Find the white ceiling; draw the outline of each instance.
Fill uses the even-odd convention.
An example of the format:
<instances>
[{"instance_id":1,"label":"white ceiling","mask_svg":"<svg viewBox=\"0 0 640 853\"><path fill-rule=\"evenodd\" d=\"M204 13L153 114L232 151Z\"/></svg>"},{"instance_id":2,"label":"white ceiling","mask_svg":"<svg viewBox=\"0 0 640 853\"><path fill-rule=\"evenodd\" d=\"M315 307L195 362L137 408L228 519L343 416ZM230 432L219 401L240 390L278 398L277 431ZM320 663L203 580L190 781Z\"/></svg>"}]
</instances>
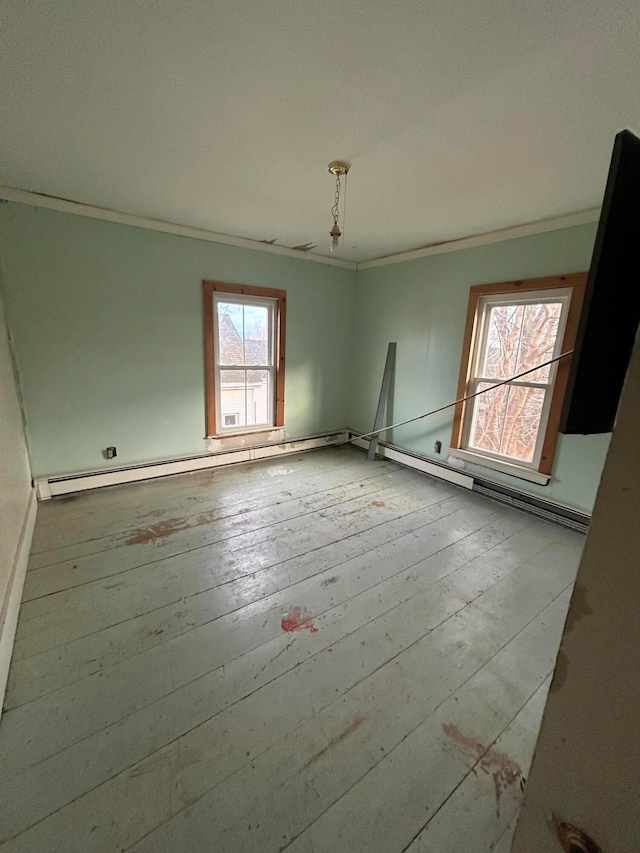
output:
<instances>
[{"instance_id":1,"label":"white ceiling","mask_svg":"<svg viewBox=\"0 0 640 853\"><path fill-rule=\"evenodd\" d=\"M594 207L601 203L614 133L623 128L640 129L640 1L629 0L251 0L0 0L0 184L257 240L276 238L281 246L318 243L317 252L328 254L333 186L326 164L337 157L351 162L345 244L338 257L358 261Z\"/></svg>"}]
</instances>

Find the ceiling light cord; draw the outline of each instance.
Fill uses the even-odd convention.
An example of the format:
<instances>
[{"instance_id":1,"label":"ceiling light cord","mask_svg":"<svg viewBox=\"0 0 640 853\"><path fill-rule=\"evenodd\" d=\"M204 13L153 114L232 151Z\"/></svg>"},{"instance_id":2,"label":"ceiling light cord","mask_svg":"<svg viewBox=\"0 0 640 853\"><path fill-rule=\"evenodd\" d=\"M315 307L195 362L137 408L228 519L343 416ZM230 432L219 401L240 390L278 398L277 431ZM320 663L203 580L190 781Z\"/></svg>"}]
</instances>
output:
<instances>
[{"instance_id":1,"label":"ceiling light cord","mask_svg":"<svg viewBox=\"0 0 640 853\"><path fill-rule=\"evenodd\" d=\"M570 350L536 366L486 388L458 399L451 403L425 413L397 423L368 433L355 435L348 440L351 442L360 439L367 439L398 427L411 423L440 412L472 399L516 380L549 365L568 357L573 354L574 350Z\"/></svg>"},{"instance_id":2,"label":"ceiling light cord","mask_svg":"<svg viewBox=\"0 0 640 853\"><path fill-rule=\"evenodd\" d=\"M342 230L343 238L346 231L346 220L347 198L347 190L348 176L348 172L346 172L344 178L344 189L343 212L343 217Z\"/></svg>"}]
</instances>

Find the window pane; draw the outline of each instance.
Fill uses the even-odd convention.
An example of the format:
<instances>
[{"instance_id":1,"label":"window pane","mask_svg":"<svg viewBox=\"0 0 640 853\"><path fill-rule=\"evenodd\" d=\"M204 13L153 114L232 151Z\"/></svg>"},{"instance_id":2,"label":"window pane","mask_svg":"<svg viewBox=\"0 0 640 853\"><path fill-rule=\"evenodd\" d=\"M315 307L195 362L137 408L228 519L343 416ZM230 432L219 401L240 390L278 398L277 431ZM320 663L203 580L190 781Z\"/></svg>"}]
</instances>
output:
<instances>
[{"instance_id":1,"label":"window pane","mask_svg":"<svg viewBox=\"0 0 640 853\"><path fill-rule=\"evenodd\" d=\"M270 336L269 329L271 313L267 305L245 304L217 301L217 333L219 352L219 364L224 365L272 365L272 360L269 343Z\"/></svg>"},{"instance_id":2,"label":"window pane","mask_svg":"<svg viewBox=\"0 0 640 853\"><path fill-rule=\"evenodd\" d=\"M525 307L515 372L520 373L552 358L556 341L562 306L562 302L552 303L529 304ZM540 382L548 382L550 373L550 364L528 375L525 381Z\"/></svg>"},{"instance_id":3,"label":"window pane","mask_svg":"<svg viewBox=\"0 0 640 853\"><path fill-rule=\"evenodd\" d=\"M247 425L246 414L246 370L220 370L220 423L222 428L237 427L243 427Z\"/></svg>"},{"instance_id":4,"label":"window pane","mask_svg":"<svg viewBox=\"0 0 640 853\"><path fill-rule=\"evenodd\" d=\"M533 461L545 394L545 390L520 386L506 385L483 394L475 400L474 416L469 443L471 448L507 456L519 461L529 463ZM489 387L491 383L479 383L477 391Z\"/></svg>"},{"instance_id":5,"label":"window pane","mask_svg":"<svg viewBox=\"0 0 640 853\"><path fill-rule=\"evenodd\" d=\"M490 310L484 357L480 372L482 376L499 379L509 378L516 373L517 355L524 311L524 305L494 306Z\"/></svg>"},{"instance_id":6,"label":"window pane","mask_svg":"<svg viewBox=\"0 0 640 853\"><path fill-rule=\"evenodd\" d=\"M504 428L504 421L508 400L509 386L503 386L477 397L474 402L474 414L469 442L471 448L500 454L500 450ZM493 383L479 383L477 390L481 391L489 387Z\"/></svg>"},{"instance_id":7,"label":"window pane","mask_svg":"<svg viewBox=\"0 0 640 853\"><path fill-rule=\"evenodd\" d=\"M273 422L272 416L270 371L263 370L259 371L247 371L247 425L265 425Z\"/></svg>"},{"instance_id":8,"label":"window pane","mask_svg":"<svg viewBox=\"0 0 640 853\"><path fill-rule=\"evenodd\" d=\"M273 362L269 356L269 326L270 312L268 306L248 304L244 306L244 364L252 364L269 365Z\"/></svg>"},{"instance_id":9,"label":"window pane","mask_svg":"<svg viewBox=\"0 0 640 853\"><path fill-rule=\"evenodd\" d=\"M261 426L273 423L272 388L270 370L228 370L222 369L220 373L220 422L223 429L232 427Z\"/></svg>"},{"instance_id":10,"label":"window pane","mask_svg":"<svg viewBox=\"0 0 640 853\"><path fill-rule=\"evenodd\" d=\"M244 364L243 333L243 306L233 303L217 302L217 336L220 365Z\"/></svg>"},{"instance_id":11,"label":"window pane","mask_svg":"<svg viewBox=\"0 0 640 853\"><path fill-rule=\"evenodd\" d=\"M544 390L519 386L509 386L509 395L500 452L505 455L524 462L532 462L534 457L536 444L545 396Z\"/></svg>"},{"instance_id":12,"label":"window pane","mask_svg":"<svg viewBox=\"0 0 640 853\"><path fill-rule=\"evenodd\" d=\"M541 303L536 304L495 306L490 309L484 357L481 368L481 375L491 378L506 379L521 373L553 357L562 307L562 303ZM527 381L540 382L548 382L551 366L547 366L526 376Z\"/></svg>"}]
</instances>

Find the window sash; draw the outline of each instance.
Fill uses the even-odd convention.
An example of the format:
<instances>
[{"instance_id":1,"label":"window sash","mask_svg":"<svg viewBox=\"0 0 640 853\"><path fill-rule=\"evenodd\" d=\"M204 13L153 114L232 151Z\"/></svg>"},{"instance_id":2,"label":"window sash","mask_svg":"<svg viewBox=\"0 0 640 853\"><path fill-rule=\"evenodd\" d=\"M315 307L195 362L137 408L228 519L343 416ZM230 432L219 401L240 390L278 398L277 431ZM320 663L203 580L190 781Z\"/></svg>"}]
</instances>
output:
<instances>
[{"instance_id":1,"label":"window sash","mask_svg":"<svg viewBox=\"0 0 640 853\"><path fill-rule=\"evenodd\" d=\"M538 291L528 291L522 295L504 293L484 295L479 299L476 312L476 321L478 325L475 347L470 359L472 367L466 389L466 395L474 394L482 383L494 385L505 381L500 378L482 376L479 370L485 361L489 330L491 309L497 307L560 302L562 306L554 346L550 358L555 358L561 354L572 292L570 288L561 288ZM517 457L491 451L484 448L478 448L471 444L471 437L474 433L480 397L473 399L466 407L463 421L460 448L473 453L534 470L539 470L546 434L558 367L558 361L550 366L548 380L544 382L527 381L525 377L504 383L503 387L528 387L540 390L544 395L532 461L524 461ZM514 374L522 372L516 368Z\"/></svg>"},{"instance_id":2,"label":"window sash","mask_svg":"<svg viewBox=\"0 0 640 853\"><path fill-rule=\"evenodd\" d=\"M214 333L215 343L215 360L214 367L215 389L216 433L221 434L251 432L267 427L275 427L276 415L277 373L275 344L278 306L278 300L274 298L246 296L239 296L227 293L214 293L213 300ZM220 363L220 332L218 308L220 303L242 306L252 305L268 308L267 341L267 350L268 364L239 363ZM244 424L225 426L222 407L222 373L226 370L242 371L246 375L242 384L244 388L244 419ZM248 424L248 388L250 384L247 375L249 371L263 371L269 373L268 392L266 402L266 417L264 421ZM246 339L243 331L243 344Z\"/></svg>"}]
</instances>

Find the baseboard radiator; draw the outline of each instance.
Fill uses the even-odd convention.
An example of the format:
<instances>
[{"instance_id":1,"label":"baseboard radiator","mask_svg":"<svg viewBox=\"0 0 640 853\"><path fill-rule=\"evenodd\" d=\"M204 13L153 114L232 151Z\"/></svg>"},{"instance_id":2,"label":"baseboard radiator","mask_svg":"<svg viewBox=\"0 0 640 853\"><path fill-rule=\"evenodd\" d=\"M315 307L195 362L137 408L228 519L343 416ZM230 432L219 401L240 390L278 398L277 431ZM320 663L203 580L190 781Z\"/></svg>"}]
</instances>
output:
<instances>
[{"instance_id":1,"label":"baseboard radiator","mask_svg":"<svg viewBox=\"0 0 640 853\"><path fill-rule=\"evenodd\" d=\"M75 474L36 479L35 483L39 500L47 500L54 497L102 487L135 482L188 472L292 454L314 449L343 444L349 440L349 432L344 430L285 442L259 445L238 449L142 464Z\"/></svg>"},{"instance_id":2,"label":"baseboard radiator","mask_svg":"<svg viewBox=\"0 0 640 853\"><path fill-rule=\"evenodd\" d=\"M438 462L419 454L379 441L375 453L403 465L476 492L501 503L527 512L538 517L586 534L591 516L573 509L506 486L491 480L466 472L442 462ZM351 441L354 446L367 450L369 446L369 439L359 439L356 433L350 432Z\"/></svg>"}]
</instances>

